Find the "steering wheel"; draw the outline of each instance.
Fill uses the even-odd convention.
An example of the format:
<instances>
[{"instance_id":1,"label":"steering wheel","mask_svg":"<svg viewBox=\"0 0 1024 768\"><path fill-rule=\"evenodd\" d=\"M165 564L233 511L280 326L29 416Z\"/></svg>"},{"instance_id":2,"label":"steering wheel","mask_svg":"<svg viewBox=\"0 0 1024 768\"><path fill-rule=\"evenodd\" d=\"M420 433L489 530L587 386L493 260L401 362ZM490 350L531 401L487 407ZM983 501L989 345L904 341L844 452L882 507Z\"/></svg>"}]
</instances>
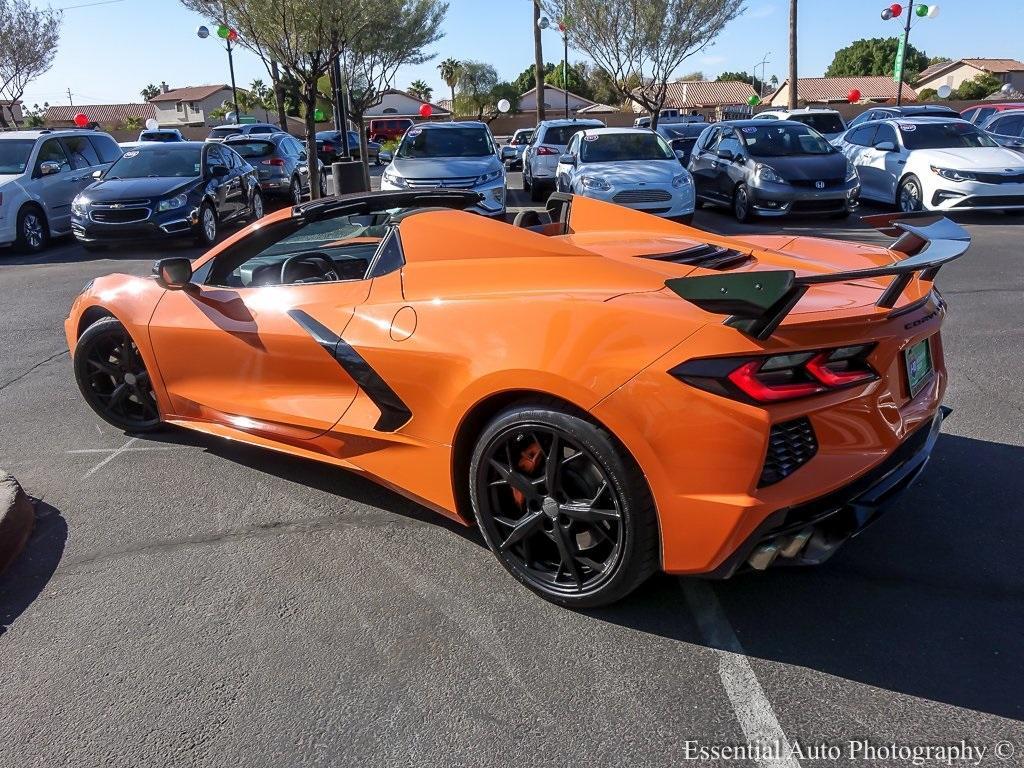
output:
<instances>
[{"instance_id":1,"label":"steering wheel","mask_svg":"<svg viewBox=\"0 0 1024 768\"><path fill-rule=\"evenodd\" d=\"M330 280L341 280L335 269L335 264L321 253L313 251L296 254L291 256L282 263L280 274L280 285L291 284L291 272L295 271L295 266L303 263L319 267L324 278Z\"/></svg>"}]
</instances>

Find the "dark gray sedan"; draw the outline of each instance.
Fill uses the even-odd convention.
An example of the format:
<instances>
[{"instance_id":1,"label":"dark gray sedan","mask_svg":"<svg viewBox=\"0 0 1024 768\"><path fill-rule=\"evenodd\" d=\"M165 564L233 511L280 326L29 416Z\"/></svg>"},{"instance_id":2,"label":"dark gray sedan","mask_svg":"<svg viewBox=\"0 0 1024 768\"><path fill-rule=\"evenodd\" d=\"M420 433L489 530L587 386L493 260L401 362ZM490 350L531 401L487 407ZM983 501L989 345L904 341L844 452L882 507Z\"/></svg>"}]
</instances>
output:
<instances>
[{"instance_id":1,"label":"dark gray sedan","mask_svg":"<svg viewBox=\"0 0 1024 768\"><path fill-rule=\"evenodd\" d=\"M240 135L229 137L224 143L244 158L256 169L263 194L268 197L285 198L298 205L309 192L309 173L305 146L289 134L280 132L258 136ZM320 184L322 197L327 195L327 179L321 163Z\"/></svg>"},{"instance_id":2,"label":"dark gray sedan","mask_svg":"<svg viewBox=\"0 0 1024 768\"><path fill-rule=\"evenodd\" d=\"M842 154L814 129L796 121L755 120L724 121L708 127L698 139L688 165L694 180L697 204L721 205L730 208L738 221L747 221L755 215L782 216L791 213L817 213L846 218L857 206L860 184L857 171Z\"/></svg>"}]
</instances>

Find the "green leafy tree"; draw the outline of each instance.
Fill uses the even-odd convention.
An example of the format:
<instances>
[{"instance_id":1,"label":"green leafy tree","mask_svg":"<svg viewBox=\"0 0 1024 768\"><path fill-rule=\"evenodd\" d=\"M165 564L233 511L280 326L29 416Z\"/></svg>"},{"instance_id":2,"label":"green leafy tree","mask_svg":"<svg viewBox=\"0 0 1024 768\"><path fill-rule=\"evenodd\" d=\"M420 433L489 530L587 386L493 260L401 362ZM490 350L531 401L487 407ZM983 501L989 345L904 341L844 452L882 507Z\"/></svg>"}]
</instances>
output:
<instances>
[{"instance_id":1,"label":"green leafy tree","mask_svg":"<svg viewBox=\"0 0 1024 768\"><path fill-rule=\"evenodd\" d=\"M935 101L937 98L937 93L936 89L932 88L926 88L918 91L918 101Z\"/></svg>"},{"instance_id":2,"label":"green leafy tree","mask_svg":"<svg viewBox=\"0 0 1024 768\"><path fill-rule=\"evenodd\" d=\"M250 108L259 107L266 111L273 111L276 107L276 101L273 89L269 86L261 79L254 79L249 86L247 92Z\"/></svg>"},{"instance_id":3,"label":"green leafy tree","mask_svg":"<svg viewBox=\"0 0 1024 768\"><path fill-rule=\"evenodd\" d=\"M527 68L513 81L513 84L518 90L520 94L527 92L535 87L536 77L536 66L532 64ZM544 77L545 83L548 74L552 73L555 69L555 65L551 63L546 63L544 67Z\"/></svg>"},{"instance_id":4,"label":"green leafy tree","mask_svg":"<svg viewBox=\"0 0 1024 768\"><path fill-rule=\"evenodd\" d=\"M454 104L459 114L476 115L476 119L481 120L491 103L492 93L499 82L496 70L492 65L477 61L462 61L460 67L460 75L458 81Z\"/></svg>"},{"instance_id":5,"label":"green leafy tree","mask_svg":"<svg viewBox=\"0 0 1024 768\"><path fill-rule=\"evenodd\" d=\"M455 59L450 57L439 63L438 67L442 80L449 86L452 105L451 117L454 122L455 116L456 88L459 82L462 70L462 63Z\"/></svg>"},{"instance_id":6,"label":"green leafy tree","mask_svg":"<svg viewBox=\"0 0 1024 768\"><path fill-rule=\"evenodd\" d=\"M928 65L930 66L943 63L951 62L953 60L951 58L943 56L934 56L928 58Z\"/></svg>"},{"instance_id":7,"label":"green leafy tree","mask_svg":"<svg viewBox=\"0 0 1024 768\"><path fill-rule=\"evenodd\" d=\"M509 100L510 106L510 113L518 112L519 108L520 93L512 82L500 82L492 88L488 105L489 115L486 120L490 122L497 118L501 113L497 110L497 103L503 99Z\"/></svg>"},{"instance_id":8,"label":"green leafy tree","mask_svg":"<svg viewBox=\"0 0 1024 768\"><path fill-rule=\"evenodd\" d=\"M421 79L417 79L410 84L407 90L410 94L424 101L430 102L432 100L433 90L426 82Z\"/></svg>"},{"instance_id":9,"label":"green leafy tree","mask_svg":"<svg viewBox=\"0 0 1024 768\"><path fill-rule=\"evenodd\" d=\"M1003 84L999 79L988 73L981 73L972 80L966 81L959 86L954 92L953 97L959 100L978 100L983 99L999 90Z\"/></svg>"},{"instance_id":10,"label":"green leafy tree","mask_svg":"<svg viewBox=\"0 0 1024 768\"><path fill-rule=\"evenodd\" d=\"M140 92L142 99L147 102L161 93L160 87L151 83L145 86Z\"/></svg>"},{"instance_id":11,"label":"green leafy tree","mask_svg":"<svg viewBox=\"0 0 1024 768\"><path fill-rule=\"evenodd\" d=\"M686 81L701 81L706 80L704 72L699 70L695 70L678 77L677 80Z\"/></svg>"},{"instance_id":12,"label":"green leafy tree","mask_svg":"<svg viewBox=\"0 0 1024 768\"><path fill-rule=\"evenodd\" d=\"M743 12L745 0L571 0L544 0L544 6L554 18L569 19L567 33L570 44L608 72L623 98L631 100L654 116L651 128L657 128L657 117L666 102L669 81L685 60L712 44L727 24ZM630 81L644 84L639 89L627 90Z\"/></svg>"},{"instance_id":13,"label":"green leafy tree","mask_svg":"<svg viewBox=\"0 0 1024 768\"><path fill-rule=\"evenodd\" d=\"M899 42L897 37L859 39L836 52L832 62L825 73L826 77L870 76L892 76ZM910 82L916 79L917 74L928 66L929 60L926 53L908 44L904 59L904 81Z\"/></svg>"},{"instance_id":14,"label":"green leafy tree","mask_svg":"<svg viewBox=\"0 0 1024 768\"><path fill-rule=\"evenodd\" d=\"M568 79L567 90L587 99L592 99L593 95L592 90L586 76L586 72L577 64L570 63L567 69ZM563 63L559 62L544 78L545 83L560 88L564 88L563 69Z\"/></svg>"},{"instance_id":15,"label":"green leafy tree","mask_svg":"<svg viewBox=\"0 0 1024 768\"><path fill-rule=\"evenodd\" d=\"M745 71L732 71L720 73L715 81L736 81L750 83L754 89L760 94L764 94L770 87L768 83L751 75Z\"/></svg>"},{"instance_id":16,"label":"green leafy tree","mask_svg":"<svg viewBox=\"0 0 1024 768\"><path fill-rule=\"evenodd\" d=\"M42 128L45 124L44 115L49 106L47 101L41 106L37 103L30 108L24 109L25 125L29 128Z\"/></svg>"}]
</instances>

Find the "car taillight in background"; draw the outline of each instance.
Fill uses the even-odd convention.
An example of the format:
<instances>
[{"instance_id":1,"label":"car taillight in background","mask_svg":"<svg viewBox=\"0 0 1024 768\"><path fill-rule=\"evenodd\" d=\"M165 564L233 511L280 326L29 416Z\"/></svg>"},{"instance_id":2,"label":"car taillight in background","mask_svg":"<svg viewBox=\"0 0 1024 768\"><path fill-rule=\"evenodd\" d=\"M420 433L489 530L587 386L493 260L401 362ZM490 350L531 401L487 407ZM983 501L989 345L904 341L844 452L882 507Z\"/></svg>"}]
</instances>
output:
<instances>
[{"instance_id":1,"label":"car taillight in background","mask_svg":"<svg viewBox=\"0 0 1024 768\"><path fill-rule=\"evenodd\" d=\"M283 158L273 157L262 161L262 165L267 165L279 167L283 167L285 164Z\"/></svg>"},{"instance_id":2,"label":"car taillight in background","mask_svg":"<svg viewBox=\"0 0 1024 768\"><path fill-rule=\"evenodd\" d=\"M537 155L557 155L559 154L558 150L546 146L540 145L537 149Z\"/></svg>"},{"instance_id":3,"label":"car taillight in background","mask_svg":"<svg viewBox=\"0 0 1024 768\"><path fill-rule=\"evenodd\" d=\"M321 149L325 152L330 153L334 153L335 149L333 144L325 141Z\"/></svg>"},{"instance_id":4,"label":"car taillight in background","mask_svg":"<svg viewBox=\"0 0 1024 768\"><path fill-rule=\"evenodd\" d=\"M831 349L752 357L706 358L686 362L668 371L671 375L697 388L729 398L758 403L772 403L797 399L866 383L879 378L867 359L875 344L866 344Z\"/></svg>"}]
</instances>

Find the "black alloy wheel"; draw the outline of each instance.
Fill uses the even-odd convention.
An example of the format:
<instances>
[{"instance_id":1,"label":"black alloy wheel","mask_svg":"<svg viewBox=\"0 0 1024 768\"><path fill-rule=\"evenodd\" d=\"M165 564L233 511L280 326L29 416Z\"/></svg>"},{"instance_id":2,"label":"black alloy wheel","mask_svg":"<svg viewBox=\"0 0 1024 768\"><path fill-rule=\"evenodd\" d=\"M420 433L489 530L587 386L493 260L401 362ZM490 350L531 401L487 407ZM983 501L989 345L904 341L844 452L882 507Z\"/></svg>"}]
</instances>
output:
<instances>
[{"instance_id":1,"label":"black alloy wheel","mask_svg":"<svg viewBox=\"0 0 1024 768\"><path fill-rule=\"evenodd\" d=\"M265 208L262 193L257 189L252 191L252 196L250 204L251 212L250 222L255 222L261 219L265 214Z\"/></svg>"},{"instance_id":2,"label":"black alloy wheel","mask_svg":"<svg viewBox=\"0 0 1024 768\"><path fill-rule=\"evenodd\" d=\"M624 597L650 575L658 564L657 527L652 501L642 474L609 434L595 424L567 412L539 407L518 407L505 412L491 423L475 449L470 472L471 492L476 519L489 546L508 571L535 592L562 605L584 608L604 605Z\"/></svg>"},{"instance_id":3,"label":"black alloy wheel","mask_svg":"<svg viewBox=\"0 0 1024 768\"><path fill-rule=\"evenodd\" d=\"M99 416L112 425L129 432L144 432L158 428L160 421L155 396L148 371L136 345L123 325L111 316L98 321L85 330L75 347L74 368L77 383L86 401Z\"/></svg>"},{"instance_id":4,"label":"black alloy wheel","mask_svg":"<svg viewBox=\"0 0 1024 768\"><path fill-rule=\"evenodd\" d=\"M303 194L301 184L298 178L293 178L290 187L290 195L292 200L295 205L300 205L303 201Z\"/></svg>"},{"instance_id":5,"label":"black alloy wheel","mask_svg":"<svg viewBox=\"0 0 1024 768\"><path fill-rule=\"evenodd\" d=\"M49 228L44 214L36 205L28 204L19 211L16 223L16 249L25 253L35 254L45 250L49 242Z\"/></svg>"},{"instance_id":6,"label":"black alloy wheel","mask_svg":"<svg viewBox=\"0 0 1024 768\"><path fill-rule=\"evenodd\" d=\"M748 190L745 184L739 184L734 193L733 207L734 217L738 222L743 223L750 221L752 214L752 206Z\"/></svg>"}]
</instances>

